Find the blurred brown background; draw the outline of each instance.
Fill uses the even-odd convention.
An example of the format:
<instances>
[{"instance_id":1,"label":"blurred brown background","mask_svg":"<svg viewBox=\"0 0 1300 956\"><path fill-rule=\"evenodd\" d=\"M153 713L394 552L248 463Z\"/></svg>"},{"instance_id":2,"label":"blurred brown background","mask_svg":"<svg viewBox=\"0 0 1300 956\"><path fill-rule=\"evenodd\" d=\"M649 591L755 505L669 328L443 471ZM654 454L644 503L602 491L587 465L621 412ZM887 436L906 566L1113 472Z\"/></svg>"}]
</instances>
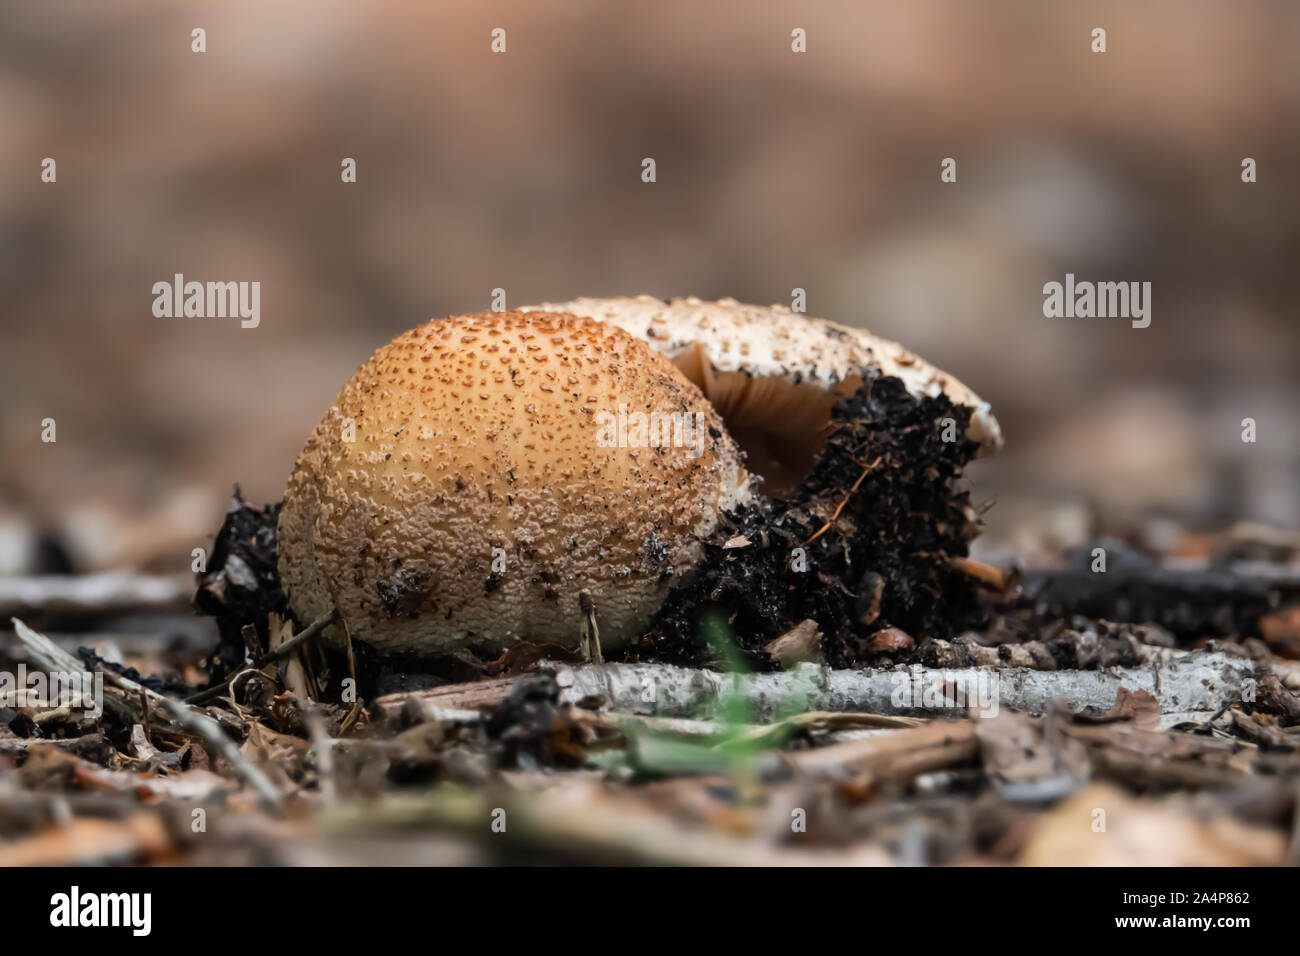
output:
<instances>
[{"instance_id":1,"label":"blurred brown background","mask_svg":"<svg viewBox=\"0 0 1300 956\"><path fill-rule=\"evenodd\" d=\"M0 574L32 570L35 528L60 534L80 570L128 566L187 571L191 547L209 542L234 482L255 502L277 499L301 444L343 382L377 345L430 317L487 308L493 287L505 288L510 306L589 295L653 293L788 303L794 286L807 289L809 311L899 339L991 400L1009 438L1005 453L971 472L977 500L995 499L989 538L1023 552L1081 538L1096 514L1118 522L1153 512L1207 525L1241 519L1300 525L1300 438L1295 265L1300 253L1299 4L1281 2L1015 3L503 3L7 2L0 5L0 402ZM179 271L189 279L262 282L261 327L245 331L235 319L155 319L151 286ZM1043 282L1079 279L1153 282L1153 324L1042 317ZM359 183L340 183L340 160L357 159ZM958 183L940 183L940 160L958 159ZM508 53L489 52L491 28L507 29ZM1107 29L1108 53L1090 53L1090 30ZM1258 160L1259 183L1240 182L1244 156ZM1258 444L1241 443L1241 419L1258 420ZM58 184L39 181L45 156L57 159ZM207 29L207 53L190 52L192 28ZM792 28L807 30L808 53L791 53ZM41 444L43 418L57 419L57 444ZM645 156L657 161L658 183L640 182Z\"/></svg>"}]
</instances>

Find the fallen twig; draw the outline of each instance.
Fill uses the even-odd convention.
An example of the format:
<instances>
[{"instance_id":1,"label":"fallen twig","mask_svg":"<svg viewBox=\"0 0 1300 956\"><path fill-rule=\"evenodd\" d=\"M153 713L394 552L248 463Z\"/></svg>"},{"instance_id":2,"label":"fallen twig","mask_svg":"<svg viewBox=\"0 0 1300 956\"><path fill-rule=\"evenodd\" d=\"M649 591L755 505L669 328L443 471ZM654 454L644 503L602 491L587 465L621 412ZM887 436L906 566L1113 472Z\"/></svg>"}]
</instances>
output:
<instances>
[{"instance_id":1,"label":"fallen twig","mask_svg":"<svg viewBox=\"0 0 1300 956\"><path fill-rule=\"evenodd\" d=\"M60 575L0 578L0 614L9 615L32 613L100 614L133 610L179 610L189 606L194 581L188 576L153 576L112 572L92 575Z\"/></svg>"},{"instance_id":2,"label":"fallen twig","mask_svg":"<svg viewBox=\"0 0 1300 956\"><path fill-rule=\"evenodd\" d=\"M1110 709L1121 688L1147 691L1155 697L1165 718L1187 719L1189 714L1212 713L1240 699L1244 682L1256 678L1255 662L1221 653L1195 652L1142 667L1047 671L1024 668L927 668L916 665L888 670L834 670L807 663L787 672L736 675L656 664L555 665L562 702L573 703L600 697L608 709L645 715L710 719L720 714L724 695L739 694L747 701L750 720L766 723L796 712L814 710L932 717L965 713L964 700L977 707L1006 707L1041 714L1052 701L1063 700L1072 712ZM375 702L381 711L395 714L411 698L445 707L478 708L499 706L518 677L386 695ZM953 687L965 690L965 697L950 693Z\"/></svg>"},{"instance_id":3,"label":"fallen twig","mask_svg":"<svg viewBox=\"0 0 1300 956\"><path fill-rule=\"evenodd\" d=\"M884 456L878 456L875 460L864 466L862 472L847 493L834 510L830 518L805 542L805 546L810 544L831 528L837 520L850 499L857 491L868 474L878 466Z\"/></svg>"},{"instance_id":4,"label":"fallen twig","mask_svg":"<svg viewBox=\"0 0 1300 956\"><path fill-rule=\"evenodd\" d=\"M337 618L337 610L331 610L313 621L303 630L267 652L261 656L260 663L267 663L284 657L315 637Z\"/></svg>"},{"instance_id":5,"label":"fallen twig","mask_svg":"<svg viewBox=\"0 0 1300 956\"><path fill-rule=\"evenodd\" d=\"M971 721L942 721L824 747L781 754L781 760L798 771L886 775L892 778L907 778L972 760L979 754L979 745L975 723Z\"/></svg>"},{"instance_id":6,"label":"fallen twig","mask_svg":"<svg viewBox=\"0 0 1300 956\"><path fill-rule=\"evenodd\" d=\"M1212 635L1257 634L1260 616L1300 596L1300 572L1294 566L1207 566L1199 568L1170 567L1117 546L1110 547L1110 565L1104 574L1092 571L1090 553L1082 554L1072 565L1058 569L1034 569L1023 572L1024 597L1044 615L1067 619L1074 614L1096 619L1153 622L1184 638Z\"/></svg>"},{"instance_id":7,"label":"fallen twig","mask_svg":"<svg viewBox=\"0 0 1300 956\"><path fill-rule=\"evenodd\" d=\"M339 736L344 737L354 725L361 715L363 704L362 700L358 697L354 701L351 709L339 729ZM355 659L350 631L345 621L344 626L350 676L353 690L356 690L356 672Z\"/></svg>"},{"instance_id":8,"label":"fallen twig","mask_svg":"<svg viewBox=\"0 0 1300 956\"><path fill-rule=\"evenodd\" d=\"M784 743L786 738L801 730L810 732L873 729L903 729L915 727L925 723L924 718L866 713L811 711L789 717L772 724L762 725L742 732L738 740L760 747L778 746Z\"/></svg>"}]
</instances>

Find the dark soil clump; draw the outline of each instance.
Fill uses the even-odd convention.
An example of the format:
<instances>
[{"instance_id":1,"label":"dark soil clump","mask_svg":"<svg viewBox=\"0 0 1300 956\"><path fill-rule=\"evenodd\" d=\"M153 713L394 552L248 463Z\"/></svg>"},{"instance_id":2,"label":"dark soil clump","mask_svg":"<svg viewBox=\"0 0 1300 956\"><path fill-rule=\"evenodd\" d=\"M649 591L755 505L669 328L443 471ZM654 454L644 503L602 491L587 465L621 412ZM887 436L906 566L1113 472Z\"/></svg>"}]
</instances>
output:
<instances>
[{"instance_id":1,"label":"dark soil clump","mask_svg":"<svg viewBox=\"0 0 1300 956\"><path fill-rule=\"evenodd\" d=\"M194 607L199 614L215 617L221 640L209 663L214 682L232 674L242 666L246 648L241 632L245 625L256 627L260 648L268 645L268 615L273 612L287 618L288 614L278 574L276 537L280 503L276 502L259 509L247 504L237 486L219 531L205 572L199 575Z\"/></svg>"},{"instance_id":2,"label":"dark soil clump","mask_svg":"<svg viewBox=\"0 0 1300 956\"><path fill-rule=\"evenodd\" d=\"M972 580L951 567L951 558L964 557L979 528L966 493L955 488L961 473L977 452L977 444L965 436L970 412L942 395L917 399L897 379L870 374L857 392L838 403L832 413L833 433L810 474L789 499L758 502L728 517L709 543L709 556L690 583L672 594L632 653L637 658L695 664L718 657L700 631L702 615L729 622L729 638L756 667L771 666L761 647L806 618L816 621L822 632L822 656L834 667L852 666L870 659L871 635L885 627L901 628L916 639L949 638L957 631L983 624L985 615ZM750 542L736 547L738 536Z\"/></svg>"}]
</instances>

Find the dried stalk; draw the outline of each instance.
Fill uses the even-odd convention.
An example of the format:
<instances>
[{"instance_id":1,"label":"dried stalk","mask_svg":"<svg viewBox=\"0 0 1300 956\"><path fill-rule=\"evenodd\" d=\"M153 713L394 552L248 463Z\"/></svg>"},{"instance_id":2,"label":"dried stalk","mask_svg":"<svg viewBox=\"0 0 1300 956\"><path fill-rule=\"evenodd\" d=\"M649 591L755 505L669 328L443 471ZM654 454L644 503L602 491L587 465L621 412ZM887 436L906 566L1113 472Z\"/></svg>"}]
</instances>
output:
<instances>
[{"instance_id":1,"label":"dried stalk","mask_svg":"<svg viewBox=\"0 0 1300 956\"><path fill-rule=\"evenodd\" d=\"M261 657L261 663L266 663L282 658L302 646L308 641L315 637L337 618L337 610L331 610L313 621L303 630L277 646L273 648Z\"/></svg>"},{"instance_id":2,"label":"dried stalk","mask_svg":"<svg viewBox=\"0 0 1300 956\"><path fill-rule=\"evenodd\" d=\"M0 577L0 616L23 613L100 614L136 610L176 610L188 607L193 591L193 581L187 576L152 576L114 572L90 575L62 576L57 575L7 578Z\"/></svg>"}]
</instances>

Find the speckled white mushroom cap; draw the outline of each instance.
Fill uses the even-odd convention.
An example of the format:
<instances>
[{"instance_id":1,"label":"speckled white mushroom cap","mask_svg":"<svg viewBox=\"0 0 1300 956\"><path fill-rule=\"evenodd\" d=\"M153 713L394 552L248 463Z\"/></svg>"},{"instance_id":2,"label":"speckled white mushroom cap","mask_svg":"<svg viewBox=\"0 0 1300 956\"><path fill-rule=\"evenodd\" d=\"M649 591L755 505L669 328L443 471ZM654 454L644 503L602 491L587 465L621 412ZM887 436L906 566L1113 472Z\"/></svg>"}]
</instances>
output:
<instances>
[{"instance_id":1,"label":"speckled white mushroom cap","mask_svg":"<svg viewBox=\"0 0 1300 956\"><path fill-rule=\"evenodd\" d=\"M782 305L763 306L747 305L728 298L710 302L691 297L663 301L647 294L634 297L582 298L562 303L547 303L527 308L587 316L620 328L652 345L698 381L702 373L690 369L691 364L705 358L715 373L741 372L748 376L780 379L798 385L810 385L842 394L855 388L864 368L877 367L885 375L898 377L915 397L946 395L952 402L972 409L968 436L979 443L984 454L1001 447L1002 433L989 405L957 379L931 365L899 344L860 329L794 312ZM718 404L706 381L703 392Z\"/></svg>"},{"instance_id":2,"label":"speckled white mushroom cap","mask_svg":"<svg viewBox=\"0 0 1300 956\"><path fill-rule=\"evenodd\" d=\"M341 620L325 632L336 643L348 632L385 653L440 657L466 648L496 654L520 641L578 646L581 591L593 597L601 643L611 649L642 632L678 577L693 570L722 514L750 500L749 479L734 441L700 391L667 358L617 327L573 315L508 312L451 317L427 323L381 347L345 386L307 442L288 483L278 524L279 571L290 607L303 624L336 609ZM623 434L610 423L622 412L687 416L681 432L637 435L634 421Z\"/></svg>"}]
</instances>

